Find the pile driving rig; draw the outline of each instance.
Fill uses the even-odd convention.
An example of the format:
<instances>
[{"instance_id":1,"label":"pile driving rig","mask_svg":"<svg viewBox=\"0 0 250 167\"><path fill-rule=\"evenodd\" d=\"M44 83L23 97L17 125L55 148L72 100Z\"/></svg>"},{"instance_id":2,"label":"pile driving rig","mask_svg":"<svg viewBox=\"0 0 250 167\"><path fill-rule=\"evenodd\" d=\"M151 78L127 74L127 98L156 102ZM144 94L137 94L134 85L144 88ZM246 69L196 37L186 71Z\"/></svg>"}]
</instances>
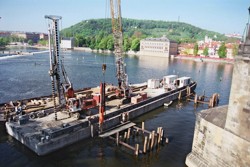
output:
<instances>
[{"instance_id":1,"label":"pile driving rig","mask_svg":"<svg viewBox=\"0 0 250 167\"><path fill-rule=\"evenodd\" d=\"M87 99L84 97L76 98L72 84L69 79L63 64L62 59L60 62L60 52L58 23L59 21L62 17L61 16L47 15L44 18L52 20L52 24L51 26L49 25L48 33L49 41L50 64L50 67L49 74L51 78L52 90L52 98L54 102L54 108L55 120L57 120L57 112L62 110L65 111L65 110L69 112L69 116L73 116L77 118L80 118L80 113L94 107L96 107L96 101L93 99ZM60 79L61 74L63 76L64 82L62 83ZM60 71L60 67L62 71L61 73Z\"/></svg>"}]
</instances>

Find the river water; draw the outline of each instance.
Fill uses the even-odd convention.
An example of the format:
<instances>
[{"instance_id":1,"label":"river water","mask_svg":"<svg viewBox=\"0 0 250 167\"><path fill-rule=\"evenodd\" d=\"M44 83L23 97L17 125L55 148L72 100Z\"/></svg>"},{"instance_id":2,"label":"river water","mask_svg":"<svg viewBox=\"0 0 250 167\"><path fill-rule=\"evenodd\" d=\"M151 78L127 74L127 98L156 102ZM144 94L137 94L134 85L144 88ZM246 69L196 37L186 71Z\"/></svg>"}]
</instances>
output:
<instances>
[{"instance_id":1,"label":"river water","mask_svg":"<svg viewBox=\"0 0 250 167\"><path fill-rule=\"evenodd\" d=\"M7 134L3 125L0 125L0 166L23 166L27 167L40 166L52 167L57 166L78 166L125 167L129 166L142 167L146 166L155 167L161 167L166 166L181 167L185 166L185 157L191 151L195 121L195 115L203 109L208 109L207 105L200 105L195 109L192 102L181 101L183 107L177 107L178 102L174 102L171 106L167 108L161 107L133 121L139 125L144 121L146 130L156 130L157 127L163 127L165 134L169 139L169 143L146 155L141 155L136 157L130 152L115 146L114 142L104 139L95 138L90 140L83 140L46 156L39 157L27 148L11 137ZM139 83L147 81L150 78L161 78L165 75L176 74L180 76L191 76L198 84L195 92L202 96L204 89L207 96L211 96L215 92L220 94L220 101L219 105L224 105L228 103L229 99L233 68L233 64L226 64L207 62L198 62L190 60L172 59L152 57L146 57L126 56L125 60L130 83ZM0 103L15 100L51 94L51 85L50 78L48 74L49 66L49 57L48 53L35 54L37 55L5 57L7 56L0 56ZM115 62L113 54L102 54L74 51L64 51L61 55L68 75L75 89L87 87L97 86L104 80L108 83L116 84L115 71ZM103 63L107 64L107 69L105 75L103 75L101 67ZM25 51L38 51L35 49L25 49Z\"/></svg>"}]
</instances>

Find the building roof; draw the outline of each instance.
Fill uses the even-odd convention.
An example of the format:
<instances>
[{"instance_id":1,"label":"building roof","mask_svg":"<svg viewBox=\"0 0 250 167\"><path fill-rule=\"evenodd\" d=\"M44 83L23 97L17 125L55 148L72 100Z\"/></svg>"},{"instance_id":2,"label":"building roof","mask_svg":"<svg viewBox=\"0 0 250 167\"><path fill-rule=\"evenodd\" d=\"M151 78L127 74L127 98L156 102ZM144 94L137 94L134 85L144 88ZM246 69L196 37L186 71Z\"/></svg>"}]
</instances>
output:
<instances>
[{"instance_id":1,"label":"building roof","mask_svg":"<svg viewBox=\"0 0 250 167\"><path fill-rule=\"evenodd\" d=\"M152 37L141 40L144 41L149 41L162 42L167 42L178 43L175 41L170 40L164 35L160 38L152 38Z\"/></svg>"},{"instance_id":2,"label":"building roof","mask_svg":"<svg viewBox=\"0 0 250 167\"><path fill-rule=\"evenodd\" d=\"M62 40L73 40L75 38L71 37L62 37L61 41Z\"/></svg>"}]
</instances>

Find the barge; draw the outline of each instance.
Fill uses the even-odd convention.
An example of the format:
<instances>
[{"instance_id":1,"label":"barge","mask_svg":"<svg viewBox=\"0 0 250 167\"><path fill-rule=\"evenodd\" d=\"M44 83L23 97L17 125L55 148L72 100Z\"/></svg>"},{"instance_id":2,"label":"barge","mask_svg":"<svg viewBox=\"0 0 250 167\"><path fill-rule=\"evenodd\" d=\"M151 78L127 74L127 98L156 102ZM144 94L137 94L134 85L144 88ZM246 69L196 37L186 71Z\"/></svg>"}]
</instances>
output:
<instances>
[{"instance_id":1,"label":"barge","mask_svg":"<svg viewBox=\"0 0 250 167\"><path fill-rule=\"evenodd\" d=\"M29 114L20 115L18 120L10 120L6 122L7 133L35 152L38 155L45 155L81 140L90 138L99 135L100 129L98 106L90 109L88 114L85 112L85 118L70 117L67 111L61 111L57 112L57 120L54 119L54 112L50 113L43 110L46 113L44 117L31 118ZM196 90L196 82L191 82L183 86L170 90L163 86L157 87L149 88L150 85L145 83L134 86L134 88L143 86L145 87L132 93L131 102L123 105L119 99L115 99L106 101L106 108L104 120L102 124L102 130L105 131L117 125L140 116L162 106L170 101L174 101L180 96L186 96L187 92ZM101 87L97 87L90 90L97 90ZM144 94L144 100L142 96L140 96ZM151 80L147 82L153 82Z\"/></svg>"},{"instance_id":2,"label":"barge","mask_svg":"<svg viewBox=\"0 0 250 167\"><path fill-rule=\"evenodd\" d=\"M117 72L118 86L110 85L103 83L99 86L84 90L75 92L65 70L59 55L60 51L58 26L58 22L62 17L49 15L44 17L53 21L49 28L50 64L49 76L50 75L52 87L52 96L48 97L44 97L19 101L14 104L13 102L4 105L2 108L6 114L7 119L6 126L7 133L22 143L38 155L46 155L57 150L81 140L97 136L114 127L120 124L124 124L135 118L140 116L179 98L193 93L196 87L196 82L192 81L190 77L182 77L180 78L176 75L165 76L161 79L150 79L144 83L129 85L128 78L125 68L125 64L122 57L122 35L121 28L113 27L114 38L115 42L115 52ZM121 21L119 17L114 19L114 13L112 13L112 23ZM106 69L106 64L103 64L102 70L104 76ZM117 25L122 26L119 22ZM60 78L64 79L63 83Z\"/></svg>"}]
</instances>

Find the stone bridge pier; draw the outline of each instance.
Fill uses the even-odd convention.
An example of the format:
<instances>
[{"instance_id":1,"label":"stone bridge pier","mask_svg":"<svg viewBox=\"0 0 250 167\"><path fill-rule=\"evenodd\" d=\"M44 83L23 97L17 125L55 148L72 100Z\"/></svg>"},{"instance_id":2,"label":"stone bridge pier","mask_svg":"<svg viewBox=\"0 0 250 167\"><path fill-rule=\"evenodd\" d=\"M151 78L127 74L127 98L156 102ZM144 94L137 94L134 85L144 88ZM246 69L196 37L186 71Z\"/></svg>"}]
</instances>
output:
<instances>
[{"instance_id":1,"label":"stone bridge pier","mask_svg":"<svg viewBox=\"0 0 250 167\"><path fill-rule=\"evenodd\" d=\"M190 167L250 167L250 27L247 23L247 31L244 43L239 47L239 54L235 59L232 82L229 101L229 105L219 107L201 111L197 116L193 141L192 152L187 155L186 161L186 165ZM249 8L249 16L250 14L250 6Z\"/></svg>"}]
</instances>

